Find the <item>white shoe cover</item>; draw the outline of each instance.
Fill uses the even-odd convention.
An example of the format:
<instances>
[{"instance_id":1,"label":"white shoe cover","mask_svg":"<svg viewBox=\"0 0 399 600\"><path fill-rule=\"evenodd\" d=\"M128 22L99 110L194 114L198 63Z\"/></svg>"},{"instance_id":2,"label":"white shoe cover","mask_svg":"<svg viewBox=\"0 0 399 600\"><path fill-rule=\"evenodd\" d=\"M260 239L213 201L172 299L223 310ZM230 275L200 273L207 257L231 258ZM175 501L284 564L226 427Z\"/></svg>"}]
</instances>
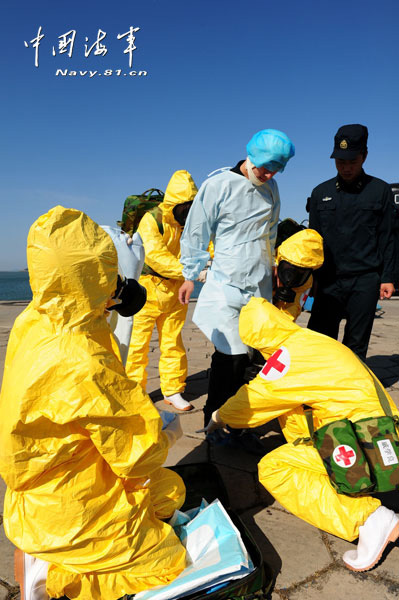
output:
<instances>
[{"instance_id":1,"label":"white shoe cover","mask_svg":"<svg viewBox=\"0 0 399 600\"><path fill-rule=\"evenodd\" d=\"M15 576L20 585L21 591L21 600L48 600L48 595L46 591L46 582L49 563L18 550L15 552Z\"/></svg>"},{"instance_id":2,"label":"white shoe cover","mask_svg":"<svg viewBox=\"0 0 399 600\"><path fill-rule=\"evenodd\" d=\"M194 407L187 401L183 399L180 393L176 393L171 396L164 396L164 401L168 404L179 410L186 411L192 410Z\"/></svg>"},{"instance_id":3,"label":"white shoe cover","mask_svg":"<svg viewBox=\"0 0 399 600\"><path fill-rule=\"evenodd\" d=\"M356 571L366 571L372 568L380 559L384 550L389 542L394 542L399 536L399 517L392 511L383 506L379 506L367 519L363 526L359 526L359 541L356 550L351 550L344 553L343 560L346 566L350 569Z\"/></svg>"}]
</instances>

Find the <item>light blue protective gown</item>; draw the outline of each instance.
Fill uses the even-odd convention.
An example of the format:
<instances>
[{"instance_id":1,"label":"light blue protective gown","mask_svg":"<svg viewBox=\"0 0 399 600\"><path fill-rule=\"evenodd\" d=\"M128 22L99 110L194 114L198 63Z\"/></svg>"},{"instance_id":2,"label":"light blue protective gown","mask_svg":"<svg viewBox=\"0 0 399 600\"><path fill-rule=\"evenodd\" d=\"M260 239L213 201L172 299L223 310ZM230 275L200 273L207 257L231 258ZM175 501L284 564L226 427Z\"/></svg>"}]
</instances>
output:
<instances>
[{"instance_id":1,"label":"light blue protective gown","mask_svg":"<svg viewBox=\"0 0 399 600\"><path fill-rule=\"evenodd\" d=\"M225 171L206 180L201 187L190 210L181 240L181 260L185 279L196 280L209 259L208 246L211 239L214 244L214 258L205 283L200 293L192 319L219 351L228 354L243 354L249 349L241 341L238 330L238 320L240 311L253 295L272 300L272 283L271 272L280 206L278 187L274 179L257 188L246 177L230 171Z\"/></svg>"},{"instance_id":2,"label":"light blue protective gown","mask_svg":"<svg viewBox=\"0 0 399 600\"><path fill-rule=\"evenodd\" d=\"M127 244L128 235L119 228L108 226L101 226L110 236L116 248L118 256L118 270L120 275L126 278L138 280L142 270L144 262L144 248L142 240L140 236L137 232L133 234L131 245ZM116 340L120 351L122 362L125 366L126 364L133 324L133 316L127 317L123 317L115 311L111 311L108 319L110 324L111 329Z\"/></svg>"}]
</instances>

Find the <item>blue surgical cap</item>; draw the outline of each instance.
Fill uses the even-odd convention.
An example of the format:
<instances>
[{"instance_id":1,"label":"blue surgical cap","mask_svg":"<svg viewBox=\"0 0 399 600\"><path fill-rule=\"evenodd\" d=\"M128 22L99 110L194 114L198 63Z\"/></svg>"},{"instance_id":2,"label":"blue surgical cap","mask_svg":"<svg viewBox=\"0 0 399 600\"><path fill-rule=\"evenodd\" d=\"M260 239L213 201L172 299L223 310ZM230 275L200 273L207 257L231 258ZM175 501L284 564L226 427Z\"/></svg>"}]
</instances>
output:
<instances>
[{"instance_id":1,"label":"blue surgical cap","mask_svg":"<svg viewBox=\"0 0 399 600\"><path fill-rule=\"evenodd\" d=\"M247 155L255 167L264 167L271 171L283 171L289 159L295 155L295 148L293 144L286 134L278 130L272 129L265 129L255 134L247 145Z\"/></svg>"}]
</instances>

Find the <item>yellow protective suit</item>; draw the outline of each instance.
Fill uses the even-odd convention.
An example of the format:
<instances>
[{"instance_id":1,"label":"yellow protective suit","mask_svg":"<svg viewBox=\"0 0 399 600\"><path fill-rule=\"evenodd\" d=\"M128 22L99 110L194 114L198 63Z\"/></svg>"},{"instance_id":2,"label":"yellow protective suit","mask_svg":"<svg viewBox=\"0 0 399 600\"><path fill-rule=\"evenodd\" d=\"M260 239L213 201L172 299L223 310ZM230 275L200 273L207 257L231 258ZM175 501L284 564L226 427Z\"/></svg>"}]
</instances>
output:
<instances>
[{"instance_id":1,"label":"yellow protective suit","mask_svg":"<svg viewBox=\"0 0 399 600\"><path fill-rule=\"evenodd\" d=\"M115 600L123 596L172 581L185 568L185 550L169 525L160 520L168 517L183 503L185 494L183 482L175 473L161 468L168 451L167 437L161 430L161 420L151 401L138 384L127 378L122 364L113 351L112 335L104 313L106 302L116 288L117 254L110 237L86 215L76 210L56 207L33 223L28 238L28 262L33 300L15 322L8 345L0 404L0 472L7 485L4 509L4 528L9 539L23 551L49 562L47 589L50 596L87 600Z\"/></svg>"},{"instance_id":2,"label":"yellow protective suit","mask_svg":"<svg viewBox=\"0 0 399 600\"><path fill-rule=\"evenodd\" d=\"M288 443L276 449L263 457L259 464L259 479L268 491L287 509L299 517L321 529L347 540L352 541L358 537L358 529L372 512L380 505L380 501L370 496L355 498L338 494L331 485L326 471L316 449L311 445L292 445L298 437L310 437L305 417L297 412L304 403L312 407L316 429L336 420L347 418L354 421L368 417L382 416L383 414L371 376L352 351L335 340L310 330L301 328L274 306L260 298L252 298L242 310L240 316L240 334L244 343L259 349L268 360L260 374L248 384L243 387L218 410L222 421L234 428L256 427L278 417L283 426L283 432ZM394 414L399 413L392 400L387 396Z\"/></svg>"},{"instance_id":3,"label":"yellow protective suit","mask_svg":"<svg viewBox=\"0 0 399 600\"><path fill-rule=\"evenodd\" d=\"M319 233L312 229L305 229L294 234L281 243L277 250L276 265L284 260L298 267L305 268L309 268L315 270L321 267L324 261L323 240ZM306 300L307 292L311 289L313 281L312 275L310 275L306 282L301 286L293 289L295 292L295 299L293 303L289 303L279 300L274 304L282 311L295 321L301 313L303 305Z\"/></svg>"},{"instance_id":4,"label":"yellow protective suit","mask_svg":"<svg viewBox=\"0 0 399 600\"><path fill-rule=\"evenodd\" d=\"M143 309L135 316L126 367L126 374L146 388L149 345L155 323L158 329L160 353L159 368L161 390L165 397L184 391L187 374L187 358L181 335L186 316L188 306L180 304L178 297L178 291L184 279L182 275L182 266L179 261L180 253L180 239L183 227L173 217L173 209L176 205L192 201L197 193L197 189L191 176L187 171L181 170L174 173L167 187L163 201L159 206L162 212L162 221L163 235L159 230L158 225L152 214L146 213L140 221L138 231L143 241L145 252L145 262L156 274L141 275L139 282L147 289L147 302Z\"/></svg>"}]
</instances>

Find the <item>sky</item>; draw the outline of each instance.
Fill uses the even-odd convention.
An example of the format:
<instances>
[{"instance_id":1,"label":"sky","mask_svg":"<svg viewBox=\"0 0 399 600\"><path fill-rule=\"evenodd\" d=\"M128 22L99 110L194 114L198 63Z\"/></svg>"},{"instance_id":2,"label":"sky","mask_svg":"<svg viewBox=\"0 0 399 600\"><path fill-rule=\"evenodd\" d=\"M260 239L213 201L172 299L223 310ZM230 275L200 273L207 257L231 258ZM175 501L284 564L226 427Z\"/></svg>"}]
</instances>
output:
<instances>
[{"instance_id":1,"label":"sky","mask_svg":"<svg viewBox=\"0 0 399 600\"><path fill-rule=\"evenodd\" d=\"M30 225L41 215L57 204L82 210L100 224L114 225L121 216L124 198L153 187L165 190L173 171L184 168L191 173L198 187L213 170L235 164L246 156L246 144L255 132L268 127L283 130L293 141L297 152L282 174L275 175L280 189L282 218L306 219L305 202L316 184L335 176L334 161L330 159L335 131L343 124L362 123L369 127L369 153L364 170L389 182L399 181L398 141L399 137L398 90L399 45L397 39L399 0L287 0L283 2L255 0L247 4L237 0L107 0L39 0L2 0L1 13L3 26L0 41L1 94L0 195L0 271L26 268L26 240ZM129 54L128 33L135 37ZM100 30L107 35L95 45ZM34 39L43 34L36 49Z\"/></svg>"}]
</instances>

